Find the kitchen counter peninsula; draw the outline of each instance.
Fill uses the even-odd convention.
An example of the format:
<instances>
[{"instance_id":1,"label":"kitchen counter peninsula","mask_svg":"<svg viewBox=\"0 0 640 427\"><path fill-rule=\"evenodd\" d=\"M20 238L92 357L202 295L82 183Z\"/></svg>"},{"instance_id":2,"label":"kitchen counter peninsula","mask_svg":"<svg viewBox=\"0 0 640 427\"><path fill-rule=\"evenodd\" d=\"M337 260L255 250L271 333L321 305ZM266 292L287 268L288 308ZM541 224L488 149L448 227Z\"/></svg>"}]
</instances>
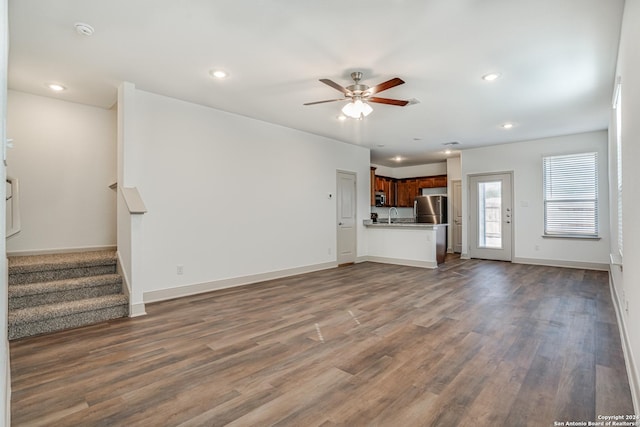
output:
<instances>
[{"instance_id":1,"label":"kitchen counter peninsula","mask_svg":"<svg viewBox=\"0 0 640 427\"><path fill-rule=\"evenodd\" d=\"M446 252L446 246L447 224L440 224L418 223L410 219L401 218L388 223L388 219L380 219L376 222L365 220L363 224L367 227L368 261L426 268L437 268L438 264L444 263Z\"/></svg>"}]
</instances>

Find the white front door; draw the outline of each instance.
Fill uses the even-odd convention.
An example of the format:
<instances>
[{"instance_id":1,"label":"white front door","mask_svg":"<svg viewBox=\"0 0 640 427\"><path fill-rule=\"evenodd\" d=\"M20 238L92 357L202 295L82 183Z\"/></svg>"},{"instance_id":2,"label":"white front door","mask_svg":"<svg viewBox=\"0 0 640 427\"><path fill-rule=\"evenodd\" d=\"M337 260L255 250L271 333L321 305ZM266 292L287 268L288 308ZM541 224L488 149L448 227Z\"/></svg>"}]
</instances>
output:
<instances>
[{"instance_id":1,"label":"white front door","mask_svg":"<svg viewBox=\"0 0 640 427\"><path fill-rule=\"evenodd\" d=\"M453 240L453 252L458 253L462 253L462 184L460 180L452 181L453 189L452 188L453 200L452 206L453 214L452 238Z\"/></svg>"},{"instance_id":2,"label":"white front door","mask_svg":"<svg viewBox=\"0 0 640 427\"><path fill-rule=\"evenodd\" d=\"M470 257L475 258L510 261L512 257L512 226L513 218L511 173L501 173L499 174L475 175L469 177L469 202L470 222L469 227Z\"/></svg>"},{"instance_id":3,"label":"white front door","mask_svg":"<svg viewBox=\"0 0 640 427\"><path fill-rule=\"evenodd\" d=\"M355 262L357 254L356 215L356 173L337 171L337 260L338 264L345 264Z\"/></svg>"}]
</instances>

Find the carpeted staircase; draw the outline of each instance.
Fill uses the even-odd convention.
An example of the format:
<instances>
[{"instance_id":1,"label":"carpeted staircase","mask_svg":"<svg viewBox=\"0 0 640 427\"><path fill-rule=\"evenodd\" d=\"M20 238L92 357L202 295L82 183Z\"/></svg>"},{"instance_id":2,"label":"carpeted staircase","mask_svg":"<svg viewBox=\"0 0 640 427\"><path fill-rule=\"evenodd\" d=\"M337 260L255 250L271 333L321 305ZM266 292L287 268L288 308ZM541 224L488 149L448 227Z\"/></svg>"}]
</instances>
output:
<instances>
[{"instance_id":1,"label":"carpeted staircase","mask_svg":"<svg viewBox=\"0 0 640 427\"><path fill-rule=\"evenodd\" d=\"M128 297L122 293L122 277L116 273L116 251L95 251L61 254L9 257L8 308L9 339L13 339L87 325L111 319L128 316Z\"/></svg>"}]
</instances>

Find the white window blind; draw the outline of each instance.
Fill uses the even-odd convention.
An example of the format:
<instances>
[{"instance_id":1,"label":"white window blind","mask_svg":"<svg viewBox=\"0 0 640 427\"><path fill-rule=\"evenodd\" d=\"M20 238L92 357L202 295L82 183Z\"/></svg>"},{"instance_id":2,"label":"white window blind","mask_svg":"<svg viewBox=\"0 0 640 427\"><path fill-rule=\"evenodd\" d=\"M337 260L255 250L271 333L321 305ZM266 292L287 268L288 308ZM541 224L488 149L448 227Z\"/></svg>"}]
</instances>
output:
<instances>
[{"instance_id":1,"label":"white window blind","mask_svg":"<svg viewBox=\"0 0 640 427\"><path fill-rule=\"evenodd\" d=\"M617 237L618 251L621 257L622 256L623 250L623 229L622 202L623 198L622 177L622 108L621 99L622 95L621 90L621 83L619 77L614 95L614 100L613 104L615 111L616 118L615 125L616 162L617 194Z\"/></svg>"},{"instance_id":2,"label":"white window blind","mask_svg":"<svg viewBox=\"0 0 640 427\"><path fill-rule=\"evenodd\" d=\"M543 157L544 214L544 234L550 236L579 237L598 237L597 152L567 155Z\"/></svg>"}]
</instances>

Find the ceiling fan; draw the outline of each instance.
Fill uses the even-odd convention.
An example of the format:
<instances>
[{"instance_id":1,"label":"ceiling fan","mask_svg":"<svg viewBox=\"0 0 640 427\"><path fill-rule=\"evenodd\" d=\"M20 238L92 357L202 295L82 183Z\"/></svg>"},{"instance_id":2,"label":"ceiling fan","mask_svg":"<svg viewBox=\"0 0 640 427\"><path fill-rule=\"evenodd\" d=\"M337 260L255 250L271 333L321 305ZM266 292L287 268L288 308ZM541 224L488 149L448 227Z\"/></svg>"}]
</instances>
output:
<instances>
[{"instance_id":1,"label":"ceiling fan","mask_svg":"<svg viewBox=\"0 0 640 427\"><path fill-rule=\"evenodd\" d=\"M302 105L312 105L331 102L347 100L351 101L342 108L342 112L347 116L353 118L360 119L370 114L373 110L368 102L378 103L399 106L406 106L410 101L376 97L372 95L405 83L403 80L397 77L372 87L359 83L363 76L361 72L352 72L351 77L355 83L349 86L344 87L328 79L320 79L321 82L343 93L345 98L340 98L306 103Z\"/></svg>"}]
</instances>

